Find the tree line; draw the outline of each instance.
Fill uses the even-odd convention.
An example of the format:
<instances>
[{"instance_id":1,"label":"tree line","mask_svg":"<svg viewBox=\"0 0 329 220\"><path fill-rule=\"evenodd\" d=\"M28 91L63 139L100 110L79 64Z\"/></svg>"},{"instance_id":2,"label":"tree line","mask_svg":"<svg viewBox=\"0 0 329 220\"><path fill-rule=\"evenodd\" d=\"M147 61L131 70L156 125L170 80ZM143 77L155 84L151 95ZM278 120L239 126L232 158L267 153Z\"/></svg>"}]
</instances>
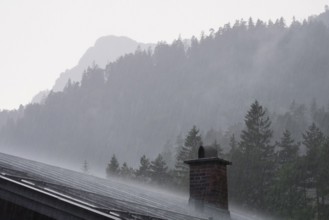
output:
<instances>
[{"instance_id":1,"label":"tree line","mask_svg":"<svg viewBox=\"0 0 329 220\"><path fill-rule=\"evenodd\" d=\"M177 156L175 159L175 167L172 169L169 168L166 161L161 153L153 160L151 160L144 155L140 159L139 167L136 169L131 168L133 167L129 167L125 161L121 166L114 153L111 158L111 159L106 168L106 173L107 177L120 177L125 178L136 179L143 182L149 183L153 183L159 185L170 187L185 191L188 189L188 168L183 162L194 157L198 148L202 143L201 137L198 130L196 126L193 127L186 136L184 144L177 148Z\"/></svg>"},{"instance_id":2,"label":"tree line","mask_svg":"<svg viewBox=\"0 0 329 220\"><path fill-rule=\"evenodd\" d=\"M274 112L282 113L294 98L299 103L308 103L313 96L322 104L328 101L327 92L329 85L329 62L329 29L325 21L315 18L303 21L294 21L288 27L282 18L275 21L241 20L223 26L199 37L191 37L188 47L181 38L171 43L160 42L153 50L145 51L141 50L128 54L109 64L103 69L96 66L86 69L80 82L69 81L62 92L51 92L41 104L29 104L14 111L0 111L0 145L21 150L34 151L47 157L50 150L54 156L80 164L82 157L99 167L104 167L109 152L115 153L118 157L137 165L138 159L134 155L142 155L146 152L153 157L162 149L159 143L164 143L168 137L172 137L189 129L195 123L202 129L220 126L223 130L238 123L251 102L255 99L259 100ZM286 122L293 126L299 126L300 131L291 131L295 138L301 134L308 123L304 124L297 119L297 111L302 114L303 109L295 109L296 113L271 118L281 120L281 124L272 123L275 139ZM225 148L228 144L217 139Z\"/></svg>"},{"instance_id":3,"label":"tree line","mask_svg":"<svg viewBox=\"0 0 329 220\"><path fill-rule=\"evenodd\" d=\"M218 149L219 156L233 162L228 171L229 195L230 202L251 210L256 210L283 219L328 219L329 215L329 159L329 136L322 132L315 122L311 123L301 135L303 140L299 142L294 139L291 131L285 129L277 141L273 141L272 123L268 111L256 100L245 115L244 126L238 138L234 133L230 136L228 151L224 152L217 140L213 142L212 146ZM185 137L184 143L176 148L175 166L170 170L161 154L151 161L144 154L140 159L139 167L135 169L128 167L126 162L121 165L114 154L106 168L107 177L114 176L135 179L143 182L157 184L168 187L169 186L177 190L187 191L189 179L188 166L183 161L197 158L197 149L203 144L199 129L194 125ZM301 151L302 147L306 149Z\"/></svg>"},{"instance_id":4,"label":"tree line","mask_svg":"<svg viewBox=\"0 0 329 220\"><path fill-rule=\"evenodd\" d=\"M301 142L296 141L289 130L285 129L278 141L273 141L273 131L271 128L271 121L265 109L256 101L251 107L245 117L245 127L242 131L238 142L233 135L230 144L231 148L229 155L234 165L229 169L230 195L233 201L245 207L261 210L270 213L275 216L285 219L327 219L329 216L328 208L329 190L329 160L329 136L324 134L316 124L315 122L311 123L303 133ZM301 152L301 145L306 149Z\"/></svg>"},{"instance_id":5,"label":"tree line","mask_svg":"<svg viewBox=\"0 0 329 220\"><path fill-rule=\"evenodd\" d=\"M231 200L248 208L253 207L272 213L281 204L282 208L276 214L293 218L322 218L327 199L325 172L326 164L324 159L326 142L329 131L329 117L328 108L317 106L317 102L313 102L310 108L298 103L307 103L314 96L322 106L328 100L329 72L329 31L327 19L329 12L325 11L320 17L315 17L301 22L295 21L288 27L282 19L266 22L259 20L239 20L234 23L225 25L207 35L203 34L198 38L192 36L188 48L180 38L169 44L161 41L153 51L138 50L134 53L128 54L109 64L103 69L96 66L86 69L80 82L69 81L63 92L51 92L42 104L29 104L14 111L0 111L0 145L17 152L38 152L38 156L58 158L80 165L82 157L96 167L103 169L109 161L108 155L114 154L123 161L127 161L135 167L139 163L137 155L146 154L150 157L157 155L165 144L165 151L161 155L166 164L166 173L171 183L181 189L187 189L187 169L181 161L194 155L199 144L213 145L222 150L222 156L234 162L229 173ZM251 123L256 120L252 114L245 118L245 124L241 119L253 99L261 100L271 111L264 114L259 128ZM279 154L283 145L281 138L290 136L293 145L298 145L297 163L291 164L286 162L294 150ZM324 137L315 149L311 151L307 133L317 129ZM150 163L147 174L150 182L157 182L155 160L145 157ZM119 166L118 175L139 175L124 163ZM196 127L184 137L178 135L190 128L196 123L200 128L212 128L204 134ZM173 150L167 147L166 138L179 136L176 142ZM289 191L299 193L290 193L295 209L283 204ZM87 162L83 169L88 170ZM285 155L286 159L277 159ZM289 184L292 188L284 189ZM283 178L287 182L280 182ZM226 131L215 130L220 128Z\"/></svg>"}]
</instances>

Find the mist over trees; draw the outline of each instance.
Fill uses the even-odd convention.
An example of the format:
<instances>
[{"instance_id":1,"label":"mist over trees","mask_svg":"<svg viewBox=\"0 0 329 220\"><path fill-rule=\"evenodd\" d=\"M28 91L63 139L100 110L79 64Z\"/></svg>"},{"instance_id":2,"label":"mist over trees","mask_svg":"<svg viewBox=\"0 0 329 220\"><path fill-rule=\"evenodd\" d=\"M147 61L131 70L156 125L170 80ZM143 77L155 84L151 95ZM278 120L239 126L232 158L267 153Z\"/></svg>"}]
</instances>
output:
<instances>
[{"instance_id":1,"label":"mist over trees","mask_svg":"<svg viewBox=\"0 0 329 220\"><path fill-rule=\"evenodd\" d=\"M238 141L232 133L229 143L229 150L219 156L232 161L233 165L228 167L229 202L252 212L260 213L271 216L275 219L328 219L329 215L328 208L329 195L328 186L329 179L328 170L329 166L328 159L329 153L328 137L313 123L308 126L302 134L302 142L296 142L292 136L289 130L285 130L278 141L274 141L271 119L268 115L268 111L256 100L245 115L245 122ZM153 161L143 155L140 159L139 168L133 169L125 163L120 167L118 162L113 163L113 156L107 167L108 177L118 177L131 180L137 180L144 183L153 184L172 189L188 192L188 166L183 161L197 158L197 150L203 141L198 128L194 126L185 134L184 144L175 147L176 155L174 159L176 166L172 168L168 167L160 153ZM108 172L110 167L114 168L115 172ZM303 154L301 145L307 148Z\"/></svg>"},{"instance_id":2,"label":"mist over trees","mask_svg":"<svg viewBox=\"0 0 329 220\"><path fill-rule=\"evenodd\" d=\"M282 19L267 22L250 20L246 21L240 20L232 24L228 24L207 35L202 35L199 39L192 37L190 47L186 47L181 39L177 39L171 44L161 42L151 51L138 50L124 56L102 68L95 65L86 69L80 83L69 81L62 92L51 92L42 104L31 104L23 107L13 116L5 116L12 113L1 112L2 127L0 133L1 144L7 148L34 152L41 157L51 156L61 161L70 160L81 166L81 160L87 160L91 167L102 168L106 166L111 155L115 154L120 161L126 161L134 167L138 166L139 156L144 154L148 157L155 158L168 140L174 142L178 135L183 134L195 125L204 133L204 144L210 144L217 141L226 153L229 149L230 138L233 133L237 139L243 127L242 119L250 104L256 99L269 109L268 113L272 120L273 139L278 141L284 130L288 129L297 141L302 141L302 134L313 121L326 135L329 129L328 102L327 92L329 85L329 30L324 21L316 18L301 22L295 21L288 27ZM305 153L307 148L301 149Z\"/></svg>"},{"instance_id":3,"label":"mist over trees","mask_svg":"<svg viewBox=\"0 0 329 220\"><path fill-rule=\"evenodd\" d=\"M103 69L109 62L113 62L119 57L127 53L131 53L135 51L138 47L145 50L156 45L151 44L147 44L139 43L127 37L119 36L121 37L115 36L110 35L99 38L95 43L95 45L87 49L87 50L80 59L77 65L70 69L68 69L64 72L62 72L56 81L52 89L54 91L62 91L67 83L68 79L74 82L80 82L84 71L87 67L95 63Z\"/></svg>"}]
</instances>

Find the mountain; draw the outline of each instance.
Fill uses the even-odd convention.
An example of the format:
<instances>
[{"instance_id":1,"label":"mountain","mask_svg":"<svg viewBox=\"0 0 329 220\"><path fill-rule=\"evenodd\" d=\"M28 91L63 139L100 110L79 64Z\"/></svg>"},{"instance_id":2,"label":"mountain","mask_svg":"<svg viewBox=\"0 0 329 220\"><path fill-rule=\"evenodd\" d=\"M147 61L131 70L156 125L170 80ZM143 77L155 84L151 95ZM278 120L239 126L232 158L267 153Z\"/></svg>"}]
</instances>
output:
<instances>
[{"instance_id":1,"label":"mountain","mask_svg":"<svg viewBox=\"0 0 329 220\"><path fill-rule=\"evenodd\" d=\"M153 48L154 46L153 44L149 44L141 43L135 41L127 37L120 36L105 36L100 38L96 41L94 46L90 47L84 54L81 58L76 66L61 73L59 77L56 81L52 89L54 91L62 91L69 79L75 82L79 82L85 69L95 63L99 66L103 68L109 63L114 61L121 56L128 53L133 53L138 47L143 50L147 50L149 48Z\"/></svg>"},{"instance_id":2,"label":"mountain","mask_svg":"<svg viewBox=\"0 0 329 220\"><path fill-rule=\"evenodd\" d=\"M50 91L48 90L45 90L41 91L34 96L31 101L32 104L37 103L43 103L46 99Z\"/></svg>"},{"instance_id":3,"label":"mountain","mask_svg":"<svg viewBox=\"0 0 329 220\"><path fill-rule=\"evenodd\" d=\"M208 36L204 36L200 39L192 38L190 47L186 48L183 41L179 39L170 44L160 43L151 51L138 50L123 56L104 67L106 60L98 66L88 67L80 83L69 82L63 91L50 93L43 104L31 104L24 107L24 114L12 123L4 126L0 133L1 149L27 153L35 152L38 157L47 156L60 162L69 161L79 164L86 160L94 167L104 168L112 155L116 154L120 161L125 161L136 166L141 155L145 154L154 158L168 141L174 142L178 135L184 136L189 129L194 125L204 131L211 129L229 131L236 124L243 121L244 115L251 103L257 100L270 110L271 115L286 114L292 102L308 104L315 98L320 105L328 104L329 72L329 29L322 21L311 19L302 23L296 21L287 27L282 18L274 22L251 21L238 21L232 25L228 24ZM278 127L285 129L291 121L284 119ZM304 127L293 127L293 133L303 131ZM300 116L304 111L305 107L298 109Z\"/></svg>"},{"instance_id":4,"label":"mountain","mask_svg":"<svg viewBox=\"0 0 329 220\"><path fill-rule=\"evenodd\" d=\"M59 77L56 81L52 89L54 91L62 91L67 83L69 79L73 82L80 82L84 71L90 66L96 64L103 68L111 62L113 62L120 57L128 53L133 53L137 49L146 50L154 48L154 44L139 43L127 37L121 36L116 36L110 35L108 36L104 36L98 39L95 43L95 45L87 49L87 50L80 59L77 65L70 69L68 69L64 72L61 73ZM49 90L41 91L32 98L31 103L39 103L43 102L48 95L50 91Z\"/></svg>"}]
</instances>

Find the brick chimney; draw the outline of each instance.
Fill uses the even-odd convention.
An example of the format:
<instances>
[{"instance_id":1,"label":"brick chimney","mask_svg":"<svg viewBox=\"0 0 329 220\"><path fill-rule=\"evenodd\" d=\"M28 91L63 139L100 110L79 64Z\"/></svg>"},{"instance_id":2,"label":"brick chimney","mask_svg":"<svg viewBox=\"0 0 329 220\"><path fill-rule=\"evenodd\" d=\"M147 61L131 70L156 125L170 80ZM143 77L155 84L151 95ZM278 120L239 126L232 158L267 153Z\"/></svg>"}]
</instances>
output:
<instances>
[{"instance_id":1,"label":"brick chimney","mask_svg":"<svg viewBox=\"0 0 329 220\"><path fill-rule=\"evenodd\" d=\"M189 204L193 206L200 211L218 213L224 214L229 218L228 201L227 174L227 170L226 166L231 164L231 162L218 158L217 148L211 147L206 147L200 146L198 152L198 159L183 161L190 166L190 193Z\"/></svg>"}]
</instances>

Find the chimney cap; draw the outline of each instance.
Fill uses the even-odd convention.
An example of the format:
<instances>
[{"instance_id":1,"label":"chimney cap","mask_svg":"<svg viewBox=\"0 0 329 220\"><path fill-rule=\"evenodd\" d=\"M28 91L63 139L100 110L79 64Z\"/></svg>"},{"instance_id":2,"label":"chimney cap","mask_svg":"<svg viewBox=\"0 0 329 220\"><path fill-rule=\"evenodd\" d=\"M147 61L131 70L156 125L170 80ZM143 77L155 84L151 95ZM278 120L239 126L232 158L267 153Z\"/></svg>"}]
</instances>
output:
<instances>
[{"instance_id":1,"label":"chimney cap","mask_svg":"<svg viewBox=\"0 0 329 220\"><path fill-rule=\"evenodd\" d=\"M200 146L198 152L198 159L207 158L218 158L218 152L216 148L211 146Z\"/></svg>"}]
</instances>

